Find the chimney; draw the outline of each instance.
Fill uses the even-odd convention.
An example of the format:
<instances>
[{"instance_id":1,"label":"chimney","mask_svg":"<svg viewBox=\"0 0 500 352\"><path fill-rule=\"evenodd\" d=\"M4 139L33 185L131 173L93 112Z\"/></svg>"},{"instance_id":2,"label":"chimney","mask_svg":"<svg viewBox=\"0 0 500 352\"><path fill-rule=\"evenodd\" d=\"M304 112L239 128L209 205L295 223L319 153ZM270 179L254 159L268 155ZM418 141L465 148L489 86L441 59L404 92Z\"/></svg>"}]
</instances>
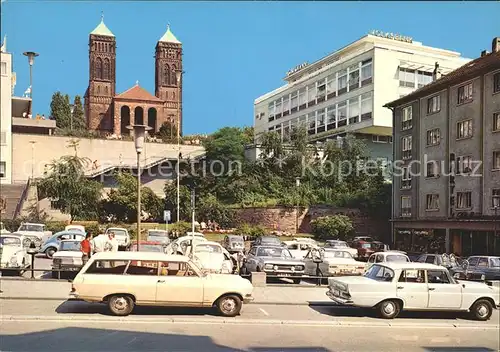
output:
<instances>
[{"instance_id":1,"label":"chimney","mask_svg":"<svg viewBox=\"0 0 500 352\"><path fill-rule=\"evenodd\" d=\"M500 37L497 37L493 39L492 44L492 53L495 53L500 51Z\"/></svg>"},{"instance_id":2,"label":"chimney","mask_svg":"<svg viewBox=\"0 0 500 352\"><path fill-rule=\"evenodd\" d=\"M441 71L439 69L439 63L437 62L435 62L435 67L433 73L433 81L435 81L439 79L440 77L441 79Z\"/></svg>"},{"instance_id":3,"label":"chimney","mask_svg":"<svg viewBox=\"0 0 500 352\"><path fill-rule=\"evenodd\" d=\"M483 50L481 53L481 57L483 57L489 54L490 53L486 50Z\"/></svg>"}]
</instances>

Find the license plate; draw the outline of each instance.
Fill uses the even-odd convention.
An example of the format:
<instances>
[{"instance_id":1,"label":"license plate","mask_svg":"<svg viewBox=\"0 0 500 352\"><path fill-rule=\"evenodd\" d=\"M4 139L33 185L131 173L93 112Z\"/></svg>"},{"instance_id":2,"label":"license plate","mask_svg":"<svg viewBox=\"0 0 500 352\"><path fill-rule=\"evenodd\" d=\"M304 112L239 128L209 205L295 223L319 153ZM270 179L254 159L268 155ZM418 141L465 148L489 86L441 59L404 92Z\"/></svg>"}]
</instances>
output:
<instances>
[{"instance_id":1,"label":"license plate","mask_svg":"<svg viewBox=\"0 0 500 352\"><path fill-rule=\"evenodd\" d=\"M278 274L278 276L291 276L291 274L285 273L280 273L282 274Z\"/></svg>"}]
</instances>

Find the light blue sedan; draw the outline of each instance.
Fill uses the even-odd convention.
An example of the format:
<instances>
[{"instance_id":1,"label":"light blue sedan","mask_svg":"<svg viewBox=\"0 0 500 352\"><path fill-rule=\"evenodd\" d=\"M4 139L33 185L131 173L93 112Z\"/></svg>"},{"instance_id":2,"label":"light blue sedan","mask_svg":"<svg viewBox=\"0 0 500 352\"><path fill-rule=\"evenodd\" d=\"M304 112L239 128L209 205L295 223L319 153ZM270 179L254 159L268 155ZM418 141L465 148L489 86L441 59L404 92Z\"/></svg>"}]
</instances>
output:
<instances>
[{"instance_id":1,"label":"light blue sedan","mask_svg":"<svg viewBox=\"0 0 500 352\"><path fill-rule=\"evenodd\" d=\"M82 241L85 237L85 233L77 231L62 231L56 233L43 243L38 253L45 253L48 259L52 259L54 253L58 251L61 240L77 240Z\"/></svg>"}]
</instances>

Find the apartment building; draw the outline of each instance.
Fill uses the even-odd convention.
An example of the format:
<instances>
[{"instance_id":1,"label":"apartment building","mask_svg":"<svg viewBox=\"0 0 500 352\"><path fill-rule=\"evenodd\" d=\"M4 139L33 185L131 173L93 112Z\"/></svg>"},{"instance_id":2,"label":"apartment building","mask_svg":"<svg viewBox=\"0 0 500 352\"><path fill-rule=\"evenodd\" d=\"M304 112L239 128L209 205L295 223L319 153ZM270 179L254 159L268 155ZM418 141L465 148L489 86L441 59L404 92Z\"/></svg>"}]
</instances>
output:
<instances>
[{"instance_id":1,"label":"apartment building","mask_svg":"<svg viewBox=\"0 0 500 352\"><path fill-rule=\"evenodd\" d=\"M261 133L274 130L280 134L284 142L289 141L291 131L300 124L307 126L310 142L323 142L327 140L341 138L350 133L365 141L372 157L386 162L392 159L392 112L382 107L386 102L406 95L432 81L432 74L435 62L439 62L442 72L447 73L469 61L456 52L426 46L408 37L375 31L339 50L311 64L304 63L289 71L285 78L286 84L256 99L254 103L256 146Z\"/></svg>"},{"instance_id":2,"label":"apartment building","mask_svg":"<svg viewBox=\"0 0 500 352\"><path fill-rule=\"evenodd\" d=\"M7 52L6 44L6 40L5 38L0 50L0 100L0 112L1 116L0 123L0 184L11 184L12 180L12 136L11 132L12 124L12 116L11 111L12 107L11 100L13 91L13 87L15 83L15 74L12 73L12 55Z\"/></svg>"},{"instance_id":3,"label":"apartment building","mask_svg":"<svg viewBox=\"0 0 500 352\"><path fill-rule=\"evenodd\" d=\"M408 95L386 104L393 111L394 157L401 167L393 174L393 239L399 247L409 250L451 252L463 255L478 254L491 254L500 255L500 176L500 38L495 38L492 43L491 53L483 51L480 57Z\"/></svg>"}]
</instances>

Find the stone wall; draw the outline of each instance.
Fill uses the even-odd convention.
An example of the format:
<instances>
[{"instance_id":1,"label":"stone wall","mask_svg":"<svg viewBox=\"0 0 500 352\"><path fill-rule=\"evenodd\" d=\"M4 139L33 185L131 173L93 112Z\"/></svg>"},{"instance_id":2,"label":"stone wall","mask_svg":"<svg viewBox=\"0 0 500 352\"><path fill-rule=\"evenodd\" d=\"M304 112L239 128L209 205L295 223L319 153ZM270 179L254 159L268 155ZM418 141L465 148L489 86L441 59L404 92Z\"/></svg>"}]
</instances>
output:
<instances>
[{"instance_id":1,"label":"stone wall","mask_svg":"<svg viewBox=\"0 0 500 352\"><path fill-rule=\"evenodd\" d=\"M348 216L352 221L355 229L356 235L363 236L374 236L381 240L390 241L390 224L388 219L373 219L365 215L358 209L341 208L325 206L315 206L308 208L301 208L296 212L295 208L276 207L258 208L245 208L236 210L236 221L239 223L245 223L264 226L269 229L295 233L296 225L298 223L299 233L311 233L310 221L322 216L341 214Z\"/></svg>"}]
</instances>

